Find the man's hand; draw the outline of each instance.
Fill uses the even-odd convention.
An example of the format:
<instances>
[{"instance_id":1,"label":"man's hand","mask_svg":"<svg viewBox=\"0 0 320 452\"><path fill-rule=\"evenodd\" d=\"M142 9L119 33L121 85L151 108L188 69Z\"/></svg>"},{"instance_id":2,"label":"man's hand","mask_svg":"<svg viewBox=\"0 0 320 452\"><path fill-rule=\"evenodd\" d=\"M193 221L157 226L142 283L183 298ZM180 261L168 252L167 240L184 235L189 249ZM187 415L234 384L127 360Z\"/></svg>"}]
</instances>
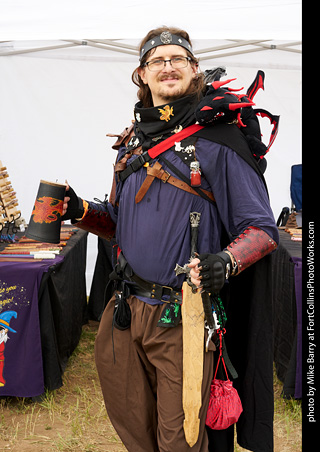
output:
<instances>
[{"instance_id":1,"label":"man's hand","mask_svg":"<svg viewBox=\"0 0 320 452\"><path fill-rule=\"evenodd\" d=\"M66 195L64 199L62 221L69 220L69 219L74 220L82 217L84 213L83 200L79 197L76 194L72 188L67 184L66 189Z\"/></svg>"},{"instance_id":2,"label":"man's hand","mask_svg":"<svg viewBox=\"0 0 320 452\"><path fill-rule=\"evenodd\" d=\"M70 197L69 196L65 196L64 201L62 215L64 216L66 214L68 207L68 202L70 201ZM67 184L66 188L66 192L68 192L70 188L68 184Z\"/></svg>"},{"instance_id":3,"label":"man's hand","mask_svg":"<svg viewBox=\"0 0 320 452\"><path fill-rule=\"evenodd\" d=\"M200 274L199 265L200 261L198 258L194 258L188 265L188 266L190 269L190 277L191 281L195 286L199 287L201 282L200 278Z\"/></svg>"},{"instance_id":4,"label":"man's hand","mask_svg":"<svg viewBox=\"0 0 320 452\"><path fill-rule=\"evenodd\" d=\"M218 293L224 285L226 278L227 271L226 270L227 264L230 264L230 257L224 251L216 254L202 254L197 258L193 259L189 264L191 282L198 287L202 287L206 291L210 293Z\"/></svg>"}]
</instances>

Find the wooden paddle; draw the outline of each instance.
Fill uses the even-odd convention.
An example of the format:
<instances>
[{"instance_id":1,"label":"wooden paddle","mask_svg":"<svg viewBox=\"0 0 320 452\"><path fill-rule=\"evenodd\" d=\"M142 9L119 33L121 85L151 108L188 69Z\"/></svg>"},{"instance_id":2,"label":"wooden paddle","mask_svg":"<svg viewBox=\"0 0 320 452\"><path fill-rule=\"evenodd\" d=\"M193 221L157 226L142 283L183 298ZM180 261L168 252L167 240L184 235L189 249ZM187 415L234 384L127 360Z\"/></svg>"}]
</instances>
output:
<instances>
[{"instance_id":1,"label":"wooden paddle","mask_svg":"<svg viewBox=\"0 0 320 452\"><path fill-rule=\"evenodd\" d=\"M183 331L183 408L185 415L184 425L183 426L186 440L191 448L198 440L200 423L199 414L202 402L202 394L201 390L203 377L204 341L204 310L200 292L193 293L192 289L187 282L184 282L182 288L183 296L183 300L181 308Z\"/></svg>"}]
</instances>

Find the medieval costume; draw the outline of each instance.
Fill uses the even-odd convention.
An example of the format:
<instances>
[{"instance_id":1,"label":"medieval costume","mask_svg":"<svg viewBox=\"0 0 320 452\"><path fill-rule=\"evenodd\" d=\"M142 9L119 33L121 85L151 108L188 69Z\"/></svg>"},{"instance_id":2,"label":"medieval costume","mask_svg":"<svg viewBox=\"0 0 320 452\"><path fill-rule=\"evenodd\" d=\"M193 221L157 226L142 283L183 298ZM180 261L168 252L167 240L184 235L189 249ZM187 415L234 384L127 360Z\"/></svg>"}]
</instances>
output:
<instances>
[{"instance_id":1,"label":"medieval costume","mask_svg":"<svg viewBox=\"0 0 320 452\"><path fill-rule=\"evenodd\" d=\"M235 104L230 107L230 97L219 91L215 99L220 107L224 101L224 113L213 116L224 120L210 121L216 105L210 93L200 104L196 96L190 95L159 106L146 108L139 102L135 105L133 131L128 130L120 136L115 146L119 151L115 166L116 190L110 202L98 203L80 200L72 202L70 218L80 227L110 240L115 234L116 241L114 271L111 276L114 292L103 313L97 337L95 350L97 367L107 411L111 421L127 449L133 452L179 451L206 452L210 450L228 452L233 450L233 433L230 441L209 432L210 446L205 429L206 411L208 406L213 369L214 341L210 342L204 354L199 433L197 442L191 447L186 441L183 429L182 384L182 357L181 288L186 276L175 272L176 264L183 267L192 254L192 236L190 228L190 212L197 212L201 217L197 232L196 249L202 264L203 288L210 281L211 261L225 262L226 277L242 273L247 277L237 276L227 281L221 295L227 311L228 352L239 376L237 385L244 409L239 421L238 441L242 446L257 452L272 452L272 418L273 414L272 359L269 323L263 321L271 315L271 301L266 299L268 279L267 255L275 249L279 239L259 161L261 155L254 159L248 143L256 140L252 135L248 140L238 126L243 124L236 110L241 102L243 107L252 106L251 99L236 97ZM252 272L263 271L262 297L255 299L257 293L256 280L251 280ZM206 124L206 128L196 127L191 135L181 138L181 133L197 122ZM186 41L175 36L173 44L188 47ZM169 142L170 146L158 153L153 152L160 144ZM147 43L146 47L161 45L158 38ZM250 266L261 259L261 266ZM212 85L213 90L220 89L220 85Z\"/></svg>"},{"instance_id":2,"label":"medieval costume","mask_svg":"<svg viewBox=\"0 0 320 452\"><path fill-rule=\"evenodd\" d=\"M88 203L86 213L78 225L87 228L93 216L109 214L116 225L116 240L125 263L121 265L128 295L127 301L131 311L131 327L123 331L113 327L114 301L108 304L102 318L96 344L96 358L107 410L112 422L128 450L141 451L157 450L156 444L165 444L161 450L208 450L205 436L191 449L184 442L182 429L181 388L181 322L173 328L158 326L163 310L163 300L174 292L167 293L159 291L160 295L152 298L152 288L140 286L135 282L130 282L130 271L145 281L155 283L159 286L174 288L179 293L185 275L176 276L174 270L176 263L183 265L190 257L190 236L189 213L195 211L201 213L198 240L198 253L216 253L222 250L223 233L226 229L233 239L251 226L267 232L275 244L278 240L278 234L270 207L267 192L263 181L256 171L230 147L205 138L189 137L162 154L149 165L154 166L158 161L167 174L173 174L173 168L186 177L190 177L190 162L197 160L201 169L201 189L214 194L214 202L210 202L200 196L177 188L155 177L142 198L137 201L136 196L146 179L148 167L143 166L124 180L118 182L115 203L102 204ZM160 108L143 109L138 103L135 110L136 147L142 143L142 150L151 146L194 122L195 101L191 98L184 98L168 104L173 114L168 122L161 121ZM207 407L213 366L212 350L205 354L205 372L203 398L203 407ZM241 135L235 124L223 124L212 128L212 134L222 129L225 136ZM123 143L119 149L118 163L127 154L128 148ZM161 432L169 431L157 439L157 424L162 422ZM126 162L127 168L140 154L132 155ZM240 310L245 317L249 316L244 302ZM160 389L168 396L168 400L159 394ZM172 367L172 374L167 367L169 361ZM204 427L204 417L202 412L202 431ZM160 368L163 361L167 370Z\"/></svg>"}]
</instances>

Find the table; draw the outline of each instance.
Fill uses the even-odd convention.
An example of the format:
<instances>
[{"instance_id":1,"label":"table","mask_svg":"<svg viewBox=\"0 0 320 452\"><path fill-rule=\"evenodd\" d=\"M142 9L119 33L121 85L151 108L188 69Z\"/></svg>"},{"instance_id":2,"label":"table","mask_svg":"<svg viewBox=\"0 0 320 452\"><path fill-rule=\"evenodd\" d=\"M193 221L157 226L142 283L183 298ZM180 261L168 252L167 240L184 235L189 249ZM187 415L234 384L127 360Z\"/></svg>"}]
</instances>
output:
<instances>
[{"instance_id":1,"label":"table","mask_svg":"<svg viewBox=\"0 0 320 452\"><path fill-rule=\"evenodd\" d=\"M53 390L62 386L62 376L69 358L79 341L83 324L87 322L87 307L85 273L86 263L87 233L79 229L68 241L66 246L60 254L54 259L43 260L39 262L0 262L0 315L10 317L7 342L0 344L0 361L2 348L2 384L1 380L1 360L0 363L0 396L36 397L42 394L45 389Z\"/></svg>"},{"instance_id":2,"label":"table","mask_svg":"<svg viewBox=\"0 0 320 452\"><path fill-rule=\"evenodd\" d=\"M272 265L273 287L273 305L274 349L274 359L277 377L283 382L283 395L288 398L293 397L300 399L302 395L302 310L302 242L296 242L291 240L290 234L280 229L280 243L276 251L273 256Z\"/></svg>"}]
</instances>

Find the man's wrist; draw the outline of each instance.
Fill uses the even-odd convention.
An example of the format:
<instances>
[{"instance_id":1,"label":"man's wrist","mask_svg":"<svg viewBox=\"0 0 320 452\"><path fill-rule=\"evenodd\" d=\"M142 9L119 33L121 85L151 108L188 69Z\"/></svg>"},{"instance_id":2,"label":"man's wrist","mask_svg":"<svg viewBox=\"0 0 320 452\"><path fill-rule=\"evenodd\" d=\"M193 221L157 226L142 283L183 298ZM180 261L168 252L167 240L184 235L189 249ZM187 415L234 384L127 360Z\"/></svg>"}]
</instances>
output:
<instances>
[{"instance_id":1,"label":"man's wrist","mask_svg":"<svg viewBox=\"0 0 320 452\"><path fill-rule=\"evenodd\" d=\"M223 251L217 253L217 257L218 256L224 261L225 269L225 277L226 281L230 276L232 276L232 258L231 253L227 253L224 249Z\"/></svg>"},{"instance_id":2,"label":"man's wrist","mask_svg":"<svg viewBox=\"0 0 320 452\"><path fill-rule=\"evenodd\" d=\"M234 257L230 251L226 250L223 251L223 252L228 255L230 260L229 265L230 271L229 276L235 276L237 272L237 263Z\"/></svg>"}]
</instances>

